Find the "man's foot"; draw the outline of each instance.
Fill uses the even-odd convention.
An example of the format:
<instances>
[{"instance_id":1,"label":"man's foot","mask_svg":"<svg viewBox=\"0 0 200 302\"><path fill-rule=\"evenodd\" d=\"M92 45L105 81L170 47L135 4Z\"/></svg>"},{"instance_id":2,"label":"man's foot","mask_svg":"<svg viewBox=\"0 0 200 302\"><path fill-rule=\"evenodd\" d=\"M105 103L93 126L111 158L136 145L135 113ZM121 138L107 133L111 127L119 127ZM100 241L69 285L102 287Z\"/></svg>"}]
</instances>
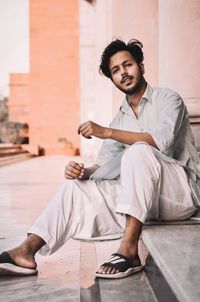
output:
<instances>
[{"instance_id":1,"label":"man's foot","mask_svg":"<svg viewBox=\"0 0 200 302\"><path fill-rule=\"evenodd\" d=\"M16 263L15 264L21 267L32 269L36 269L37 265L33 254L28 247L20 246L18 247L8 251L7 252L12 260Z\"/></svg>"},{"instance_id":2,"label":"man's foot","mask_svg":"<svg viewBox=\"0 0 200 302\"><path fill-rule=\"evenodd\" d=\"M35 275L38 273L36 269L37 265L34 258L35 254L45 243L43 239L38 236L34 234L29 234L25 241L19 246L13 249L6 252L3 252L0 256L0 276L4 276L4 275L8 276L15 275L23 275L30 276Z\"/></svg>"},{"instance_id":3,"label":"man's foot","mask_svg":"<svg viewBox=\"0 0 200 302\"><path fill-rule=\"evenodd\" d=\"M144 268L140 265L142 264L133 266L129 258L118 253L115 253L111 255L111 256L101 267L99 271L97 271L95 275L99 278L112 279L117 279L127 277L141 271ZM104 268L109 268L105 271Z\"/></svg>"},{"instance_id":4,"label":"man's foot","mask_svg":"<svg viewBox=\"0 0 200 302\"><path fill-rule=\"evenodd\" d=\"M36 262L34 257L36 253L41 247L45 245L45 241L42 238L35 234L28 234L28 235L24 242L19 246L6 252L10 258L11 264L12 260L15 264L17 266L29 269L31 269L35 270L37 266ZM0 262L2 263L1 259Z\"/></svg>"},{"instance_id":5,"label":"man's foot","mask_svg":"<svg viewBox=\"0 0 200 302\"><path fill-rule=\"evenodd\" d=\"M118 251L109 258L99 269L96 273L97 278L98 277L107 278L117 278L117 276L120 278L128 276L138 271L141 271L142 267L140 259L138 255L138 249L136 245L128 242L122 241L122 242Z\"/></svg>"},{"instance_id":6,"label":"man's foot","mask_svg":"<svg viewBox=\"0 0 200 302\"><path fill-rule=\"evenodd\" d=\"M34 259L35 258L28 260L27 256L21 255L20 257L17 255L20 249L21 248L16 248L11 251L0 254L0 276L17 276L15 275L31 276L35 275L38 273L36 269L36 263ZM9 255L13 255L12 257Z\"/></svg>"}]
</instances>

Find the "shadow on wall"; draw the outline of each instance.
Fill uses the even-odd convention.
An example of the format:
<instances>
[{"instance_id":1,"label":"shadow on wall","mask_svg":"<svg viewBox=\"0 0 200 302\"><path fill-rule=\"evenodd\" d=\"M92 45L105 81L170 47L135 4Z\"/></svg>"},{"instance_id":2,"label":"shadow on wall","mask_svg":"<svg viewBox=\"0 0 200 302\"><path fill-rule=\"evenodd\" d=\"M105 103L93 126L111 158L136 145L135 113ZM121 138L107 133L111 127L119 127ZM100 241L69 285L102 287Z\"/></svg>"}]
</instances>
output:
<instances>
[{"instance_id":1,"label":"shadow on wall","mask_svg":"<svg viewBox=\"0 0 200 302\"><path fill-rule=\"evenodd\" d=\"M4 143L23 144L28 144L29 142L29 127L27 123L12 122L10 121L9 120L8 104L7 106L8 100L9 99L5 98L1 100L0 101L0 143Z\"/></svg>"}]
</instances>

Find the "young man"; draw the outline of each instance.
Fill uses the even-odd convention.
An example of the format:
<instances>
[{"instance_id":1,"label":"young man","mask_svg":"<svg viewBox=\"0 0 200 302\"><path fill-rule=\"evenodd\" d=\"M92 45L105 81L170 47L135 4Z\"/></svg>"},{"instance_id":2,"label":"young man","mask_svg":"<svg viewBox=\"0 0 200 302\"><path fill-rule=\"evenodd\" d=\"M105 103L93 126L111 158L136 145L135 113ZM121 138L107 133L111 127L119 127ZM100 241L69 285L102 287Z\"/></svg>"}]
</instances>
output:
<instances>
[{"instance_id":1,"label":"young man","mask_svg":"<svg viewBox=\"0 0 200 302\"><path fill-rule=\"evenodd\" d=\"M165 220L183 220L193 215L199 206L200 195L199 191L200 167L199 158L194 146L192 133L189 124L186 108L181 98L177 93L166 88L153 88L144 80L144 71L142 45L138 40L132 40L126 45L122 40L115 40L108 45L104 51L101 60L100 71L112 81L116 87L125 93L125 98L117 114L113 120L109 128L100 126L90 121L81 124L77 132L88 140L94 136L104 140L96 162L94 166L87 168L82 164L70 161L65 168L66 181L51 202L31 228L26 239L20 246L0 255L0 272L31 275L37 273L34 255L39 251L43 255L53 253L70 238L89 239L100 237L124 235L119 248L99 269L96 273L96 277L109 278L119 278L127 276L143 269L138 254L138 242L144 222L148 219Z\"/></svg>"}]
</instances>

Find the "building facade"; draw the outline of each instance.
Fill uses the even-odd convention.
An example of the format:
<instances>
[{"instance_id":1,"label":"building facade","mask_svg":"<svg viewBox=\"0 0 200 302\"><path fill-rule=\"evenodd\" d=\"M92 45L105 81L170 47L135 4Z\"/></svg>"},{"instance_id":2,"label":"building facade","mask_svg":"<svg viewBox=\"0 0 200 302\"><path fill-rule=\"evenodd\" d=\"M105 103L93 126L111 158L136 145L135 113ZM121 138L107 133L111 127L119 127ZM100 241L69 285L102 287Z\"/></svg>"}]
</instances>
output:
<instances>
[{"instance_id":1,"label":"building facade","mask_svg":"<svg viewBox=\"0 0 200 302\"><path fill-rule=\"evenodd\" d=\"M200 0L194 0L98 0L94 1L78 0L29 0L30 26L30 72L26 75L11 75L10 91L10 116L13 120L28 123L30 131L30 144L40 146L45 149L46 154L64 153L69 155L78 154L80 149L82 156L95 157L101 142L97 139L87 140L79 137L76 130L81 122L92 120L106 126L117 111L123 98L123 94L115 89L110 81L99 74L98 68L102 51L113 38L121 38L127 42L133 38L139 39L144 44L145 68L145 76L150 85L168 87L174 89L182 96L187 106L196 140L196 144L200 147L200 90L199 86L200 72L198 67L200 63Z\"/></svg>"}]
</instances>

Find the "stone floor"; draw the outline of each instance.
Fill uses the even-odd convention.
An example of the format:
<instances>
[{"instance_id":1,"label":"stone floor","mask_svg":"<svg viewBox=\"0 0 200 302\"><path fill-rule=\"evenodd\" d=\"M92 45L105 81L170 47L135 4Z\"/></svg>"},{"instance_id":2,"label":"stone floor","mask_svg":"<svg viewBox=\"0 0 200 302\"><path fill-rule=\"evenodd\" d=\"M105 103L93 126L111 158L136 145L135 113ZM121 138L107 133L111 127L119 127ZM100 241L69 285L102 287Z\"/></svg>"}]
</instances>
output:
<instances>
[{"instance_id":1,"label":"stone floor","mask_svg":"<svg viewBox=\"0 0 200 302\"><path fill-rule=\"evenodd\" d=\"M60 301L102 301L109 302L115 300L115 302L154 302L155 298L145 274L142 272L128 278L114 281L96 280L94 277L94 273L98 266L113 252L114 252L119 244L118 240L102 242L83 242L71 240L53 255L44 257L40 256L36 257L39 273L37 277L24 277L0 278L0 301L5 301L9 302L14 301L51 301L55 302ZM24 239L27 230L48 202L52 195L64 181L63 174L64 166L70 159L63 156L46 157L34 158L27 161L0 168L0 252L15 246Z\"/></svg>"}]
</instances>

